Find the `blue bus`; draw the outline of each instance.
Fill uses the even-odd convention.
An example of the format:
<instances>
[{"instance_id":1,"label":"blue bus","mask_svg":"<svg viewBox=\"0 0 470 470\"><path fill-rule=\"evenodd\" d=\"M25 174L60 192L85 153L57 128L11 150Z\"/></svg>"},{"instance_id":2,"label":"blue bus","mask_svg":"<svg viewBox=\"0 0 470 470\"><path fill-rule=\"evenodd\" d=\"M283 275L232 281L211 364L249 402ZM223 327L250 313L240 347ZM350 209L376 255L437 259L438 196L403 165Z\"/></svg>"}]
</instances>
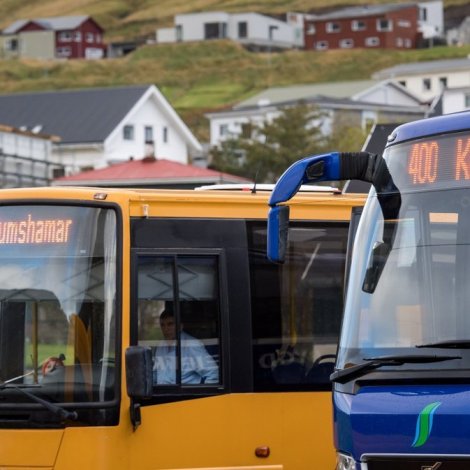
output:
<instances>
[{"instance_id":1,"label":"blue bus","mask_svg":"<svg viewBox=\"0 0 470 470\"><path fill-rule=\"evenodd\" d=\"M334 441L337 452L337 470L457 470L470 468L470 111L408 123L397 127L390 135L383 155L367 153L333 153L307 157L295 163L282 175L271 196L268 235L268 258L281 263L287 245L288 207L283 204L295 194L300 184L355 179L370 182L372 187L356 230L345 298L342 328L335 369L332 375L334 411Z\"/></svg>"}]
</instances>

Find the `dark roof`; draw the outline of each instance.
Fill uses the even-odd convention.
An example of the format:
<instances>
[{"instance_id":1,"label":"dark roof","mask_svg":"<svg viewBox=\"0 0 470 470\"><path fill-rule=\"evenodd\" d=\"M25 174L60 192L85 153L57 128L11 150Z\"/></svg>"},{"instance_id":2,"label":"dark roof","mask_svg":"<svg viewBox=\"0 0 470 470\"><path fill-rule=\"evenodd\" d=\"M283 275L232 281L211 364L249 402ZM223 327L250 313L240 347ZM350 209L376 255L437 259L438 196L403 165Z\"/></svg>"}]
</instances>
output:
<instances>
[{"instance_id":1,"label":"dark roof","mask_svg":"<svg viewBox=\"0 0 470 470\"><path fill-rule=\"evenodd\" d=\"M84 22L90 18L89 16L82 15L80 16L69 16L45 18L24 19L16 21L3 30L3 34L12 34L16 33L29 23L34 23L46 30L58 31L74 29L78 27Z\"/></svg>"},{"instance_id":2,"label":"dark roof","mask_svg":"<svg viewBox=\"0 0 470 470\"><path fill-rule=\"evenodd\" d=\"M390 12L412 7L418 8L417 4L411 3L404 3L400 4L393 4L371 5L357 6L336 10L327 14L319 15L312 20L315 21L319 21L337 19L343 19L360 17L377 16L386 14Z\"/></svg>"},{"instance_id":3,"label":"dark roof","mask_svg":"<svg viewBox=\"0 0 470 470\"><path fill-rule=\"evenodd\" d=\"M362 150L373 153L383 154L384 149L387 142L388 137L396 127L397 127L402 123L395 123L393 124L376 124L371 131L365 144ZM346 193L366 193L369 191L371 184L360 180L350 180L343 191Z\"/></svg>"},{"instance_id":4,"label":"dark roof","mask_svg":"<svg viewBox=\"0 0 470 470\"><path fill-rule=\"evenodd\" d=\"M28 130L39 128L41 133L56 135L61 138L61 143L103 142L148 89L150 85L125 87L88 89L0 95L0 122L21 129Z\"/></svg>"}]
</instances>

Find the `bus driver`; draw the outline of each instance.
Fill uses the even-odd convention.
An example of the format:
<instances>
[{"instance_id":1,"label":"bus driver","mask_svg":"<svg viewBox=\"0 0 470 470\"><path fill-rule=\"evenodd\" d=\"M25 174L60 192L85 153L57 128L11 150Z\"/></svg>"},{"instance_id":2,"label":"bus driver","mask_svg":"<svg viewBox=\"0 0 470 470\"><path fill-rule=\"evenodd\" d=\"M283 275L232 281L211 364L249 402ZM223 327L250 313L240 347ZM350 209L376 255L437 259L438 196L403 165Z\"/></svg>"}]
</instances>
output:
<instances>
[{"instance_id":1,"label":"bus driver","mask_svg":"<svg viewBox=\"0 0 470 470\"><path fill-rule=\"evenodd\" d=\"M181 343L181 384L213 384L219 382L219 377L218 366L214 359L207 351L202 342L182 330L180 335ZM165 309L161 314L159 319L161 328L165 341L156 348L153 370L153 383L159 385L172 384L176 384L176 327L173 313Z\"/></svg>"}]
</instances>

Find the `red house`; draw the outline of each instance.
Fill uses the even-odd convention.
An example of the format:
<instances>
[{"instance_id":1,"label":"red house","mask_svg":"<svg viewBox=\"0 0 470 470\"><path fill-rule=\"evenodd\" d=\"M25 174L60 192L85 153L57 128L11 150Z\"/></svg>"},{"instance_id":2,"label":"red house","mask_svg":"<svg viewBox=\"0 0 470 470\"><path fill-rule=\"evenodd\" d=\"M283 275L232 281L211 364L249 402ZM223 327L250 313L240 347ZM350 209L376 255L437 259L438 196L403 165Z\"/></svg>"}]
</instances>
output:
<instances>
[{"instance_id":1,"label":"red house","mask_svg":"<svg viewBox=\"0 0 470 470\"><path fill-rule=\"evenodd\" d=\"M319 51L333 49L369 48L406 49L416 48L419 35L418 28L419 9L417 5L409 4L389 4L385 5L376 5L353 7L337 10L328 14L321 15L304 20L305 49Z\"/></svg>"},{"instance_id":2,"label":"red house","mask_svg":"<svg viewBox=\"0 0 470 470\"><path fill-rule=\"evenodd\" d=\"M69 59L80 58L92 59L105 57L106 47L103 40L104 29L89 16L66 16L64 17L42 18L19 20L15 22L2 31L2 36L8 38L3 42L8 45L7 49L12 52L17 51L17 57L28 57L47 58L51 55L56 58L65 58Z\"/></svg>"}]
</instances>

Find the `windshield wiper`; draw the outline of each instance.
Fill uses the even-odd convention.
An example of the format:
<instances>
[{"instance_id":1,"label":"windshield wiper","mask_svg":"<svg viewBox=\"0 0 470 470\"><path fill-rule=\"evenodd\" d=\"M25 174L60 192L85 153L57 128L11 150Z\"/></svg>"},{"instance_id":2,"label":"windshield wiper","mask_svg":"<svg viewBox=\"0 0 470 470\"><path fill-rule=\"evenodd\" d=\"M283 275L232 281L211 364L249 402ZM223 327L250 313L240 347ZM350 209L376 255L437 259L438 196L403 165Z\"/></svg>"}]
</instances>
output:
<instances>
[{"instance_id":1,"label":"windshield wiper","mask_svg":"<svg viewBox=\"0 0 470 470\"><path fill-rule=\"evenodd\" d=\"M32 400L40 404L54 415L63 420L77 420L78 416L77 411L69 411L55 404L38 397L32 393L17 385L10 383L10 379L0 384L0 390L8 389L11 388L19 391Z\"/></svg>"},{"instance_id":2,"label":"windshield wiper","mask_svg":"<svg viewBox=\"0 0 470 470\"><path fill-rule=\"evenodd\" d=\"M334 372L330 377L331 382L345 383L355 378L365 374L372 370L385 366L397 366L409 363L430 363L439 362L456 359L461 359L461 356L447 356L425 355L398 355L394 356L387 356L364 358L366 362Z\"/></svg>"},{"instance_id":3,"label":"windshield wiper","mask_svg":"<svg viewBox=\"0 0 470 470\"><path fill-rule=\"evenodd\" d=\"M453 340L443 341L431 343L416 345L416 348L433 348L456 349L470 349L470 340L466 339L467 340Z\"/></svg>"}]
</instances>

